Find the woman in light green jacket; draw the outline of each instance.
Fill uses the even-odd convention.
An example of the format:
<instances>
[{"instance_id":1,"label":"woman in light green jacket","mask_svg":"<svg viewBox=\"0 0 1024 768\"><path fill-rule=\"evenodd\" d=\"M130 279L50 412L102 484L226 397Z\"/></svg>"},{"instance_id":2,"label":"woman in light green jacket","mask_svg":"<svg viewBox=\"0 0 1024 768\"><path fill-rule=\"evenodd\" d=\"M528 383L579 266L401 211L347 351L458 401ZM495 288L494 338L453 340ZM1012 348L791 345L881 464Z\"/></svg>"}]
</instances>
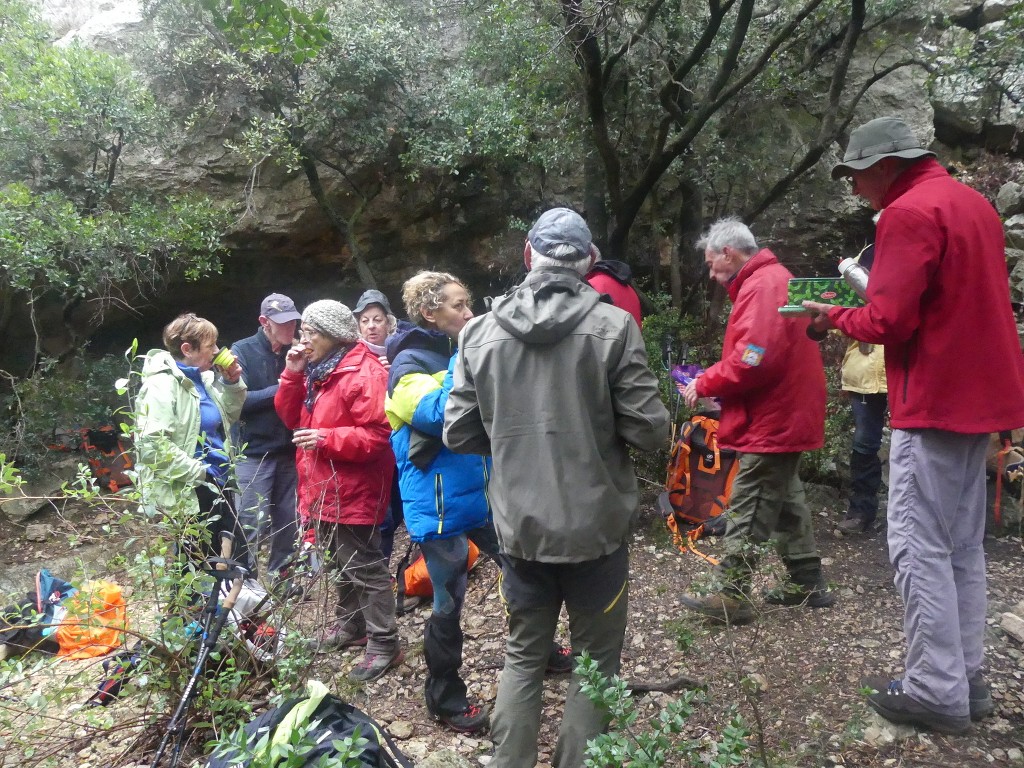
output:
<instances>
[{"instance_id":1,"label":"woman in light green jacket","mask_svg":"<svg viewBox=\"0 0 1024 768\"><path fill-rule=\"evenodd\" d=\"M141 388L138 396L135 437L138 478L144 507L172 516L179 523L193 519L206 526L210 536L205 543L209 553L223 530L235 534L235 559L247 564L248 555L235 510L230 470L233 448L230 441L230 428L238 419L247 392L240 365L226 349L228 359L218 359L217 328L209 321L190 313L181 315L165 327L162 335L166 350L154 349L148 353L143 367Z\"/></svg>"}]
</instances>

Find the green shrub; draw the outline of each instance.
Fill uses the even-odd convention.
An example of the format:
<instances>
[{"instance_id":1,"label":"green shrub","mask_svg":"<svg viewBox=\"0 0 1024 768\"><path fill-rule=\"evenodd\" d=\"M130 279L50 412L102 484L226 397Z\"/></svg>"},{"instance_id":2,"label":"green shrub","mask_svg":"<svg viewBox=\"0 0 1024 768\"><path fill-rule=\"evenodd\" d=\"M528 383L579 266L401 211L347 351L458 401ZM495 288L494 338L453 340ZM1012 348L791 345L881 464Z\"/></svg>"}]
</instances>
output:
<instances>
[{"instance_id":1,"label":"green shrub","mask_svg":"<svg viewBox=\"0 0 1024 768\"><path fill-rule=\"evenodd\" d=\"M710 768L721 768L743 764L750 749L747 739L750 734L742 719L734 709L719 739L709 749L703 742L685 738L682 733L687 720L694 712L694 704L703 695L700 691L688 690L666 705L655 720L645 724L639 721L639 712L626 682L617 676L607 678L601 674L595 661L584 651L577 664L576 672L581 678L580 690L598 707L605 712L609 720L608 730L588 743L585 765L589 768L629 765L633 768L661 768L668 765L706 766Z\"/></svg>"},{"instance_id":2,"label":"green shrub","mask_svg":"<svg viewBox=\"0 0 1024 768\"><path fill-rule=\"evenodd\" d=\"M79 430L111 424L116 426L117 410L124 403L115 391L114 382L124 371L125 359L118 355L108 355L98 359L91 359L82 356L58 366L51 361L30 378L15 381L0 404L0 412L7 424L0 437L0 450L28 481L37 476L53 458L51 445L70 442L77 444Z\"/></svg>"}]
</instances>

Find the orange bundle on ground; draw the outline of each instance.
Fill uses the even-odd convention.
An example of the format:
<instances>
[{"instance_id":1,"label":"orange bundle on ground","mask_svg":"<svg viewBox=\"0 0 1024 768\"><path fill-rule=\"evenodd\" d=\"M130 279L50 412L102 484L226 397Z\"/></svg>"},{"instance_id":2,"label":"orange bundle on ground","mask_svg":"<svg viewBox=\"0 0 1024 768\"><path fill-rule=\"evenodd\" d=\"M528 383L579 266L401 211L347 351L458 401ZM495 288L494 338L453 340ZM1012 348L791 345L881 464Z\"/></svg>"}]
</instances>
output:
<instances>
[{"instance_id":1,"label":"orange bundle on ground","mask_svg":"<svg viewBox=\"0 0 1024 768\"><path fill-rule=\"evenodd\" d=\"M85 583L79 592L65 601L66 613L54 635L59 645L58 656L71 659L84 659L105 655L120 647L123 641L123 631L127 626L126 603L119 585L103 580L93 580Z\"/></svg>"}]
</instances>

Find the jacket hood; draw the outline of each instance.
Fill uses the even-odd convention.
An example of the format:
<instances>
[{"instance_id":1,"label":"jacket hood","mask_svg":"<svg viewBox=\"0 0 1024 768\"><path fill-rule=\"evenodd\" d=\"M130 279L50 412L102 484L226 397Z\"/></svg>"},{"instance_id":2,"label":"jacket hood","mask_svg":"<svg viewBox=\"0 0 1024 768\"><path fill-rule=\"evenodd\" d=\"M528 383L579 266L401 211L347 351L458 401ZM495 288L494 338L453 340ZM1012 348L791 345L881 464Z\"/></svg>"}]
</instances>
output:
<instances>
[{"instance_id":1,"label":"jacket hood","mask_svg":"<svg viewBox=\"0 0 1024 768\"><path fill-rule=\"evenodd\" d=\"M396 330L386 341L387 357L392 363L400 352L407 349L428 350L442 353L449 357L452 350L452 344L447 334L418 326L403 320L398 322Z\"/></svg>"},{"instance_id":2,"label":"jacket hood","mask_svg":"<svg viewBox=\"0 0 1024 768\"><path fill-rule=\"evenodd\" d=\"M500 327L525 342L531 344L549 344L559 341L575 329L600 300L600 294L585 283L575 271L555 267L538 269L531 272L523 284L510 294L495 300L492 306L492 313Z\"/></svg>"},{"instance_id":3,"label":"jacket hood","mask_svg":"<svg viewBox=\"0 0 1024 768\"><path fill-rule=\"evenodd\" d=\"M159 373L169 373L174 376L180 378L185 378L185 374L180 369L171 354L166 350L157 348L149 351L146 355L143 365L142 373L147 376Z\"/></svg>"},{"instance_id":4,"label":"jacket hood","mask_svg":"<svg viewBox=\"0 0 1024 768\"><path fill-rule=\"evenodd\" d=\"M778 258L768 249L766 248L761 250L745 263L736 274L728 286L727 292L731 301L735 301L744 282L753 274L758 270L765 266L778 263Z\"/></svg>"},{"instance_id":5,"label":"jacket hood","mask_svg":"<svg viewBox=\"0 0 1024 768\"><path fill-rule=\"evenodd\" d=\"M388 394L392 395L397 382L406 374L427 372L431 374L444 370L455 348L454 342L444 333L423 328L401 320L396 332L388 338L386 345L388 359L392 364L388 373Z\"/></svg>"},{"instance_id":6,"label":"jacket hood","mask_svg":"<svg viewBox=\"0 0 1024 768\"><path fill-rule=\"evenodd\" d=\"M632 271L630 266L624 262L615 260L602 260L594 264L587 276L588 277L597 273L604 273L609 275L624 285L630 283L632 278Z\"/></svg>"}]
</instances>

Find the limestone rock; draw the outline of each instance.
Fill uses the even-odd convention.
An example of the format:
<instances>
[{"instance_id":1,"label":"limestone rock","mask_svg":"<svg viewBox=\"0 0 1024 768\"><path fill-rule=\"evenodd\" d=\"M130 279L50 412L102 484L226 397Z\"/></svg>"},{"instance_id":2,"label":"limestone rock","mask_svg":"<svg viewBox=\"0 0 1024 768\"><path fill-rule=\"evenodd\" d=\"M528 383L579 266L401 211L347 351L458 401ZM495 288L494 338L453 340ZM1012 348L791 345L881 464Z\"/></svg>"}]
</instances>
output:
<instances>
[{"instance_id":1,"label":"limestone rock","mask_svg":"<svg viewBox=\"0 0 1024 768\"><path fill-rule=\"evenodd\" d=\"M864 742L875 747L882 747L891 745L898 741L905 741L914 737L916 733L914 726L893 724L872 711L870 715L869 723L864 731L863 738Z\"/></svg>"},{"instance_id":2,"label":"limestone rock","mask_svg":"<svg viewBox=\"0 0 1024 768\"><path fill-rule=\"evenodd\" d=\"M933 9L939 20L948 19L960 25L967 25L970 19L974 19L973 25L975 29L983 7L983 0L939 0L934 4Z\"/></svg>"},{"instance_id":3,"label":"limestone rock","mask_svg":"<svg viewBox=\"0 0 1024 768\"><path fill-rule=\"evenodd\" d=\"M76 459L67 458L53 463L39 480L24 484L18 489L8 494L0 495L0 511L12 522L21 523L50 504L50 500L58 495L63 484L72 482L78 476L78 463Z\"/></svg>"},{"instance_id":4,"label":"limestone rock","mask_svg":"<svg viewBox=\"0 0 1024 768\"><path fill-rule=\"evenodd\" d=\"M983 5L981 13L981 24L986 25L1005 20L1014 6L1019 5L1019 0L986 0Z\"/></svg>"},{"instance_id":5,"label":"limestone rock","mask_svg":"<svg viewBox=\"0 0 1024 768\"><path fill-rule=\"evenodd\" d=\"M1013 216L1004 223L1004 227L1006 238L1006 246L1009 248L1024 250L1024 213Z\"/></svg>"},{"instance_id":6,"label":"limestone rock","mask_svg":"<svg viewBox=\"0 0 1024 768\"><path fill-rule=\"evenodd\" d=\"M45 542L49 537L51 527L47 524L31 524L26 527L25 536L26 540L33 542Z\"/></svg>"},{"instance_id":7,"label":"limestone rock","mask_svg":"<svg viewBox=\"0 0 1024 768\"><path fill-rule=\"evenodd\" d=\"M114 54L123 54L128 50L132 40L143 30L143 20L139 3L135 0L119 0L115 2L94 6L91 14L88 9L88 3L68 3L64 10L64 23L74 27L55 44L64 47L77 43L92 49ZM81 18L81 24L74 24L77 18ZM83 19L76 14L86 14Z\"/></svg>"},{"instance_id":8,"label":"limestone rock","mask_svg":"<svg viewBox=\"0 0 1024 768\"><path fill-rule=\"evenodd\" d=\"M406 740L412 737L414 733L414 725L408 721L400 720L396 720L389 724L387 730L395 739L402 740Z\"/></svg>"},{"instance_id":9,"label":"limestone rock","mask_svg":"<svg viewBox=\"0 0 1024 768\"><path fill-rule=\"evenodd\" d=\"M146 327L136 331L139 338L158 337L163 324L184 306L220 308L225 285L230 283L237 310L211 309L211 317L228 340L252 334L254 308L271 287L288 293L301 305L327 296L351 303L364 288L351 268L351 254L310 196L304 175L266 164L255 178L238 155L227 150L225 142L237 138L249 109L240 96L226 97L217 105L220 124L210 126L204 135L170 140L168 150L142 152L128 146L120 159L118 183L128 186L141 179L158 195L193 190L238 213L225 242L231 252L224 274L198 284L174 284L147 308ZM379 287L394 299L401 284L417 268L457 263L460 276L472 286L496 294L513 285L522 254L522 231L508 231L509 217L527 218L538 207L536 180L528 168L519 173L490 168L464 168L458 178L387 187L369 205L363 219L367 231L361 244ZM870 214L861 203L829 179L829 169L841 156L848 136L826 151L818 168L759 220L758 238L776 243L789 268L812 275L816 265L850 253L835 253L846 247L859 249L871 235ZM974 82L950 82L932 106L925 71L918 67L901 68L874 84L861 100L852 127L884 114L899 114L928 146L936 137L951 148L962 137L989 139L990 93L980 93ZM138 0L46 0L45 12L62 40L114 53L133 49L132 42L143 30ZM737 143L761 166L782 168L815 135L818 125L813 114L769 104ZM983 18L999 18L1009 0L941 0L935 14L949 27L949 20L961 26L947 29L951 41L958 34L968 41L975 36ZM906 45L916 45L931 6L922 5L910 27L894 30L895 36L914 35L914 41L891 46L891 53L869 50L851 64L851 79L854 83L905 56ZM557 179L557 187L544 192L551 199L582 200L583 180L579 174ZM638 267L654 250L636 226L629 259ZM344 209L348 186L327 172L321 178L328 199L341 201ZM129 317L112 310L100 332L119 336ZM55 357L71 349L75 341L66 334L47 343L47 352ZM182 96L159 92L158 98L170 104ZM357 174L376 176L380 168L359 168ZM729 125L726 130L735 138L745 126ZM17 315L11 328L28 327ZM737 191L736 205L742 208L744 191ZM777 129L767 134L762 127L769 123Z\"/></svg>"},{"instance_id":10,"label":"limestone rock","mask_svg":"<svg viewBox=\"0 0 1024 768\"><path fill-rule=\"evenodd\" d=\"M1019 214L1024 214L1024 186L1014 181L1009 181L1001 186L996 197L996 207L1001 216L1008 218L1013 217Z\"/></svg>"},{"instance_id":11,"label":"limestone rock","mask_svg":"<svg viewBox=\"0 0 1024 768\"><path fill-rule=\"evenodd\" d=\"M1012 613L1002 613L1000 621L1000 626L1004 631L1019 642L1024 643L1024 619Z\"/></svg>"},{"instance_id":12,"label":"limestone rock","mask_svg":"<svg viewBox=\"0 0 1024 768\"><path fill-rule=\"evenodd\" d=\"M417 768L474 768L473 764L466 758L459 754L449 749L442 749L430 753L426 758L417 763Z\"/></svg>"},{"instance_id":13,"label":"limestone rock","mask_svg":"<svg viewBox=\"0 0 1024 768\"><path fill-rule=\"evenodd\" d=\"M1010 270L1011 298L1016 301L1024 301L1024 249L1019 249L1007 247L1006 252L1007 264Z\"/></svg>"}]
</instances>

